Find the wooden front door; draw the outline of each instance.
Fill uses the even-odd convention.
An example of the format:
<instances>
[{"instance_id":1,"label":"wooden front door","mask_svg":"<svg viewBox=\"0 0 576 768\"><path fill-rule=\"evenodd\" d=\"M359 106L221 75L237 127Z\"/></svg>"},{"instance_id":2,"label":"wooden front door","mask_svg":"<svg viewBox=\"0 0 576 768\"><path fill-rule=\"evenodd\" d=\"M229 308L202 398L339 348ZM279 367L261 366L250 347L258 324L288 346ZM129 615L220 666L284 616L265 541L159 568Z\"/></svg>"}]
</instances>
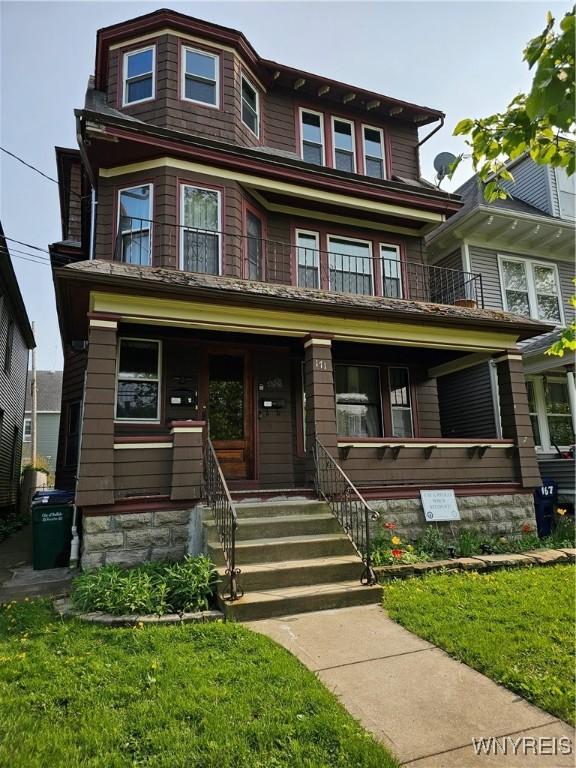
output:
<instances>
[{"instance_id":1,"label":"wooden front door","mask_svg":"<svg viewBox=\"0 0 576 768\"><path fill-rule=\"evenodd\" d=\"M210 436L225 477L232 480L240 480L251 479L253 475L253 436L251 387L251 373L248 356L244 353L232 354L210 353L208 357L207 415L210 429Z\"/></svg>"}]
</instances>

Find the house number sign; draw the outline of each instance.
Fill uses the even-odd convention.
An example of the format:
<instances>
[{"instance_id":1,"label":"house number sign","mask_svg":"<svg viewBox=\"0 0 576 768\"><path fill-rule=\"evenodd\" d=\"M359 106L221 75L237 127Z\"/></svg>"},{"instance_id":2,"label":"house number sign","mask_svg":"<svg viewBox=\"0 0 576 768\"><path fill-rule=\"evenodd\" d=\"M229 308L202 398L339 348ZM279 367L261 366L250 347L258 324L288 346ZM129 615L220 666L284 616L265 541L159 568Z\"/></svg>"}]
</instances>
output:
<instances>
[{"instance_id":1,"label":"house number sign","mask_svg":"<svg viewBox=\"0 0 576 768\"><path fill-rule=\"evenodd\" d=\"M424 511L425 520L429 522L447 521L460 520L460 515L455 495L453 490L430 490L426 491L422 490L420 493Z\"/></svg>"}]
</instances>

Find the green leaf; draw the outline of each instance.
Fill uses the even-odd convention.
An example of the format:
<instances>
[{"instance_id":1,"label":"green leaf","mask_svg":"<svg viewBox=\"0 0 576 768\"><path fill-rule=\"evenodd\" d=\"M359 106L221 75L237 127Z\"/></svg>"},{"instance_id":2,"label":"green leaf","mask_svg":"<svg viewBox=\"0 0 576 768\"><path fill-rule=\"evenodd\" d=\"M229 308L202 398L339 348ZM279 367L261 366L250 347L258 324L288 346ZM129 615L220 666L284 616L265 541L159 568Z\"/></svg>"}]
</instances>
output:
<instances>
[{"instance_id":1,"label":"green leaf","mask_svg":"<svg viewBox=\"0 0 576 768\"><path fill-rule=\"evenodd\" d=\"M458 135L467 134L471 132L474 126L474 120L467 118L460 121L456 126L453 131L453 135Z\"/></svg>"}]
</instances>

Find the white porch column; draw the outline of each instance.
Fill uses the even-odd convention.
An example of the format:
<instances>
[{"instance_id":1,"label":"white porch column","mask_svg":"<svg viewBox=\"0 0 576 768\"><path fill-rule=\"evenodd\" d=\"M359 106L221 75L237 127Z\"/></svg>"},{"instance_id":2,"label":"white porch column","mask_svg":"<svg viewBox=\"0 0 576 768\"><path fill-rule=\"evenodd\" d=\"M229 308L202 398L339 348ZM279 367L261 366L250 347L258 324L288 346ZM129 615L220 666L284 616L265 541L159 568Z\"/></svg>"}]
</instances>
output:
<instances>
[{"instance_id":1,"label":"white porch column","mask_svg":"<svg viewBox=\"0 0 576 768\"><path fill-rule=\"evenodd\" d=\"M573 430L576 435L576 390L575 375L573 370L568 370L566 376L567 374L567 379L568 393L570 405Z\"/></svg>"}]
</instances>

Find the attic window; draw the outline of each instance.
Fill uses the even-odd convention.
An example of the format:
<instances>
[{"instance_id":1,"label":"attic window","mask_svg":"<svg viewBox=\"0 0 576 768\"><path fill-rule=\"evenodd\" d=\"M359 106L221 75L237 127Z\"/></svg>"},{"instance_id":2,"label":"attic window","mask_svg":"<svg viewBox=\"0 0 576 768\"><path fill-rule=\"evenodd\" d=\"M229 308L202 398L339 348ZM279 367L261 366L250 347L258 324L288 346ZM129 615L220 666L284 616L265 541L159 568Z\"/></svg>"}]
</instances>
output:
<instances>
[{"instance_id":1,"label":"attic window","mask_svg":"<svg viewBox=\"0 0 576 768\"><path fill-rule=\"evenodd\" d=\"M139 103L154 99L154 77L155 45L151 47L125 53L123 61L123 80L124 84L123 95L123 106Z\"/></svg>"},{"instance_id":2,"label":"attic window","mask_svg":"<svg viewBox=\"0 0 576 768\"><path fill-rule=\"evenodd\" d=\"M183 88L182 99L205 105L215 107L219 106L218 80L219 76L219 59L217 55L195 49L183 47Z\"/></svg>"}]
</instances>

